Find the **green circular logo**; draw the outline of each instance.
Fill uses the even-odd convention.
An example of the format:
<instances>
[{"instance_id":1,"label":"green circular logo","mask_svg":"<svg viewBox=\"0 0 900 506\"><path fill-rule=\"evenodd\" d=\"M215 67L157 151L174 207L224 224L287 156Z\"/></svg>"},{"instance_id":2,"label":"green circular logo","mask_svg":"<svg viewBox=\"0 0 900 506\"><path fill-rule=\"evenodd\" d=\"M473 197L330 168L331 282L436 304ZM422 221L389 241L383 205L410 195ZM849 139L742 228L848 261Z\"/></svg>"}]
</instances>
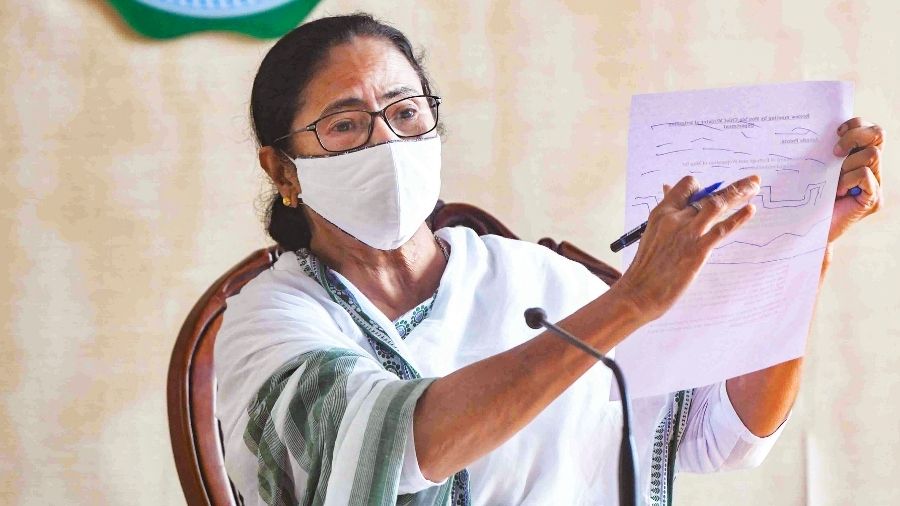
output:
<instances>
[{"instance_id":1,"label":"green circular logo","mask_svg":"<svg viewBox=\"0 0 900 506\"><path fill-rule=\"evenodd\" d=\"M298 25L320 0L109 0L130 26L143 35L155 38L170 38L198 31L233 31L260 38L274 38L282 35Z\"/></svg>"}]
</instances>

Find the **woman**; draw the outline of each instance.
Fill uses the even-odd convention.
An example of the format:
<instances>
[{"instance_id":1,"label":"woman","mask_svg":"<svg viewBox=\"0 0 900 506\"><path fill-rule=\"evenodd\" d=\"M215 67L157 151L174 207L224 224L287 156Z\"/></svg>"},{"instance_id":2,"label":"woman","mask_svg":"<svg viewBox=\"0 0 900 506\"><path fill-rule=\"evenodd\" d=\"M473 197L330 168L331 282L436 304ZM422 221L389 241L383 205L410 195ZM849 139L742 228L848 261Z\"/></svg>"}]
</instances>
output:
<instances>
[{"instance_id":1,"label":"woman","mask_svg":"<svg viewBox=\"0 0 900 506\"><path fill-rule=\"evenodd\" d=\"M527 307L542 306L553 321L605 352L670 308L701 268L712 247L754 215L748 202L760 187L755 176L735 182L697 208L686 205L698 184L688 177L671 187L653 213L632 267L609 289L582 267L534 244L477 235L464 227L431 231L424 222L436 202L440 183L440 141L437 132L439 102L406 37L364 15L325 18L302 25L281 39L264 58L253 85L251 107L261 165L278 190L271 203L269 233L288 252L230 300L216 344L217 414L222 423L227 471L248 504L329 504L616 504L620 407L606 400L611 375L591 358L553 336L527 328L521 315ZM668 503L675 470L706 472L757 465L769 451L794 401L800 374L800 359L715 385L636 401L634 427L641 466L639 488L648 504ZM846 157L851 147L866 147L844 161L829 241L878 207L881 128L853 119L841 125L835 155ZM856 185L865 191L858 198L846 194ZM741 208L723 220L725 209Z\"/></svg>"}]
</instances>

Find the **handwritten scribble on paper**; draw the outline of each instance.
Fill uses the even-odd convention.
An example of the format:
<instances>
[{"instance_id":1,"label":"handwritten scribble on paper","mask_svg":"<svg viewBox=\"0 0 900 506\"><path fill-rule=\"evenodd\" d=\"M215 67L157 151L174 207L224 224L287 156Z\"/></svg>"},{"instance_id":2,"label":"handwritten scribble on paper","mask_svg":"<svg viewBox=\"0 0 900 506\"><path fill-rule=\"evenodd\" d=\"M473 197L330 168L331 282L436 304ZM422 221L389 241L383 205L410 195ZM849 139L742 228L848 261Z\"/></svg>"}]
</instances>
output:
<instances>
[{"instance_id":1,"label":"handwritten scribble on paper","mask_svg":"<svg viewBox=\"0 0 900 506\"><path fill-rule=\"evenodd\" d=\"M642 95L633 97L629 127L628 166L623 232L641 224L662 198L661 186L673 184L691 174L701 187L723 180L726 184L754 173L761 178L760 192L747 202L757 207L754 218L715 247L689 290L664 316L636 332L619 346L615 355L623 367L635 397L660 394L714 383L801 356L805 348L804 337L808 329L840 171L840 160L831 154L837 126L850 116L852 85L840 82L810 82L763 86ZM623 268L629 268L637 247L623 249Z\"/></svg>"}]
</instances>

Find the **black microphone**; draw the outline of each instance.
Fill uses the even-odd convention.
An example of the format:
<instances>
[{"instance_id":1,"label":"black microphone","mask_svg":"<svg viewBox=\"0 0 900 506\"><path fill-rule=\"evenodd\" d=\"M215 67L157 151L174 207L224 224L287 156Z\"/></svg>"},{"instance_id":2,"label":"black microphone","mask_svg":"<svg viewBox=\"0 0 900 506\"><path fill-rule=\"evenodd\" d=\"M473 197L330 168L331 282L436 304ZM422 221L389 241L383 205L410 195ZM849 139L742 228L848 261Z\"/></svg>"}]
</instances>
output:
<instances>
[{"instance_id":1,"label":"black microphone","mask_svg":"<svg viewBox=\"0 0 900 506\"><path fill-rule=\"evenodd\" d=\"M636 506L638 497L637 484L637 460L634 441L631 431L631 406L622 372L617 363L583 341L547 320L546 312L540 308L530 308L525 311L525 320L527 325L533 329L545 328L563 338L571 344L600 361L612 371L619 389L621 401L623 417L622 435L619 459L619 502L621 506Z\"/></svg>"}]
</instances>

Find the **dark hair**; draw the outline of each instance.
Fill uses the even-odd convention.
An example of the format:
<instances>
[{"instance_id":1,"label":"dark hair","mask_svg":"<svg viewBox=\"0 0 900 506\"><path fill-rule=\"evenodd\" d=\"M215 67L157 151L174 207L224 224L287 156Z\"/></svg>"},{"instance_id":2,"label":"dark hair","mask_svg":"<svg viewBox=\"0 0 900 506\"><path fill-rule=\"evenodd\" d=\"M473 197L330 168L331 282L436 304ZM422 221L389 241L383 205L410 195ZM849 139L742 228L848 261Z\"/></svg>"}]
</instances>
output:
<instances>
[{"instance_id":1,"label":"dark hair","mask_svg":"<svg viewBox=\"0 0 900 506\"><path fill-rule=\"evenodd\" d=\"M321 18L298 26L279 40L269 51L261 63L253 83L250 108L251 121L259 146L275 146L275 140L288 133L297 110L301 107L300 97L332 47L361 36L379 38L390 42L404 55L418 75L425 94L431 94L431 88L421 61L414 53L411 43L402 32L375 19L369 14L359 14ZM291 251L310 246L311 230L301 207L293 208L283 205L281 196L276 192L268 200L266 218L268 234L283 248ZM290 146L291 137L278 142Z\"/></svg>"}]
</instances>

